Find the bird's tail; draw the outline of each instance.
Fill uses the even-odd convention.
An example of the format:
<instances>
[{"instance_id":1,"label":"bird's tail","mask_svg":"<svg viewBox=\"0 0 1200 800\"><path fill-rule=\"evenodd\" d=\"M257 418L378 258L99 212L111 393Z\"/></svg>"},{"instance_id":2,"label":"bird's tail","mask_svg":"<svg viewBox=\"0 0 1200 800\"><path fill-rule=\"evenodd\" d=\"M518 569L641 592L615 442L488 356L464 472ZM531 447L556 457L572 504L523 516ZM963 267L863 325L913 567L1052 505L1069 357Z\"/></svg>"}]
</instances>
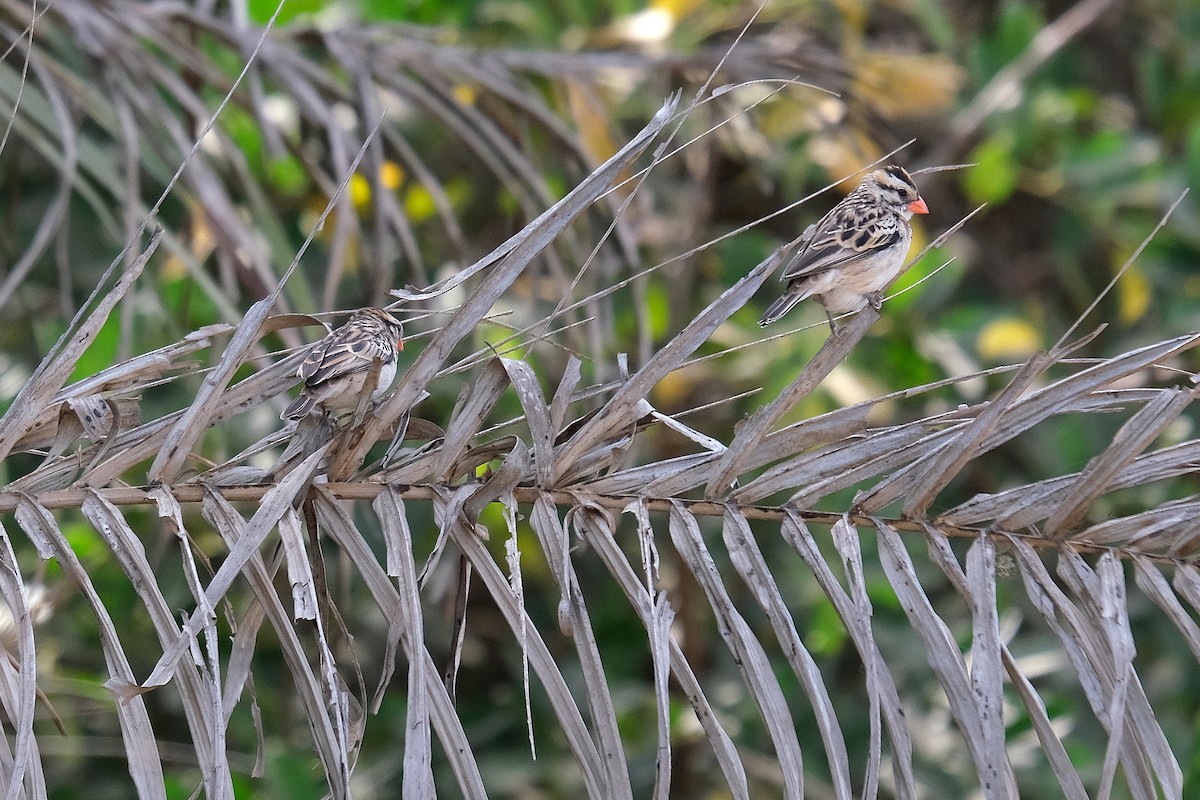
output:
<instances>
[{"instance_id":1,"label":"bird's tail","mask_svg":"<svg viewBox=\"0 0 1200 800\"><path fill-rule=\"evenodd\" d=\"M302 392L284 411L281 415L281 419L299 420L308 415L313 409L317 402L317 398L307 392Z\"/></svg>"},{"instance_id":2,"label":"bird's tail","mask_svg":"<svg viewBox=\"0 0 1200 800\"><path fill-rule=\"evenodd\" d=\"M759 325L764 327L776 321L792 309L795 305L808 296L807 292L789 288L781 296L770 305L759 320Z\"/></svg>"}]
</instances>

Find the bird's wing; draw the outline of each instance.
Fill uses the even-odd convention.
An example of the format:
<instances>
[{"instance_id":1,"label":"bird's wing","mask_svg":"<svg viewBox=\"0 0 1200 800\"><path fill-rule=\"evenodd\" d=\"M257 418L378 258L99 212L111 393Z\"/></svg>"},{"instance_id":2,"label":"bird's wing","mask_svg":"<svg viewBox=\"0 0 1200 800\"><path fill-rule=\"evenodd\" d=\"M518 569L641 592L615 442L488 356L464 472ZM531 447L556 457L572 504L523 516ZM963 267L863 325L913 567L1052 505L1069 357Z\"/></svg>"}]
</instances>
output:
<instances>
[{"instance_id":1,"label":"bird's wing","mask_svg":"<svg viewBox=\"0 0 1200 800\"><path fill-rule=\"evenodd\" d=\"M809 276L848 265L896 244L901 237L895 218L872 211L863 216L861 209L844 207L836 208L818 223L816 231L781 274L781 279L786 281Z\"/></svg>"},{"instance_id":2,"label":"bird's wing","mask_svg":"<svg viewBox=\"0 0 1200 800\"><path fill-rule=\"evenodd\" d=\"M327 351L331 343L331 335L327 336L315 344L297 370L297 375L302 379L307 382L320 367Z\"/></svg>"},{"instance_id":3,"label":"bird's wing","mask_svg":"<svg viewBox=\"0 0 1200 800\"><path fill-rule=\"evenodd\" d=\"M375 337L355 337L330 342L319 365L305 381L310 385L316 385L330 379L369 370L375 361L386 361L390 355L383 344Z\"/></svg>"},{"instance_id":4,"label":"bird's wing","mask_svg":"<svg viewBox=\"0 0 1200 800\"><path fill-rule=\"evenodd\" d=\"M374 328L351 325L344 325L329 334L315 345L298 370L298 375L311 387L334 377L369 370L374 360L387 360L395 355L389 349L390 343L377 335Z\"/></svg>"}]
</instances>

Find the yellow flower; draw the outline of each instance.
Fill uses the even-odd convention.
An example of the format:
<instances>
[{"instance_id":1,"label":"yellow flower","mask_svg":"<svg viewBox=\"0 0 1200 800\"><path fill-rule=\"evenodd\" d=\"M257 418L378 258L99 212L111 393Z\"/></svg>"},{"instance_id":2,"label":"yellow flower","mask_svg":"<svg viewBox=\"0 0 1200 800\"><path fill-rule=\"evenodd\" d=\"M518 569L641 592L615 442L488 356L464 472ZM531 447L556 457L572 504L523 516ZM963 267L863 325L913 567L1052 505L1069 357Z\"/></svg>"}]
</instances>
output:
<instances>
[{"instance_id":1,"label":"yellow flower","mask_svg":"<svg viewBox=\"0 0 1200 800\"><path fill-rule=\"evenodd\" d=\"M983 328L977 342L977 351L982 359L992 362L1017 361L1026 358L1041 348L1041 336L1035 327L1025 320L1015 317L1004 317L992 321Z\"/></svg>"}]
</instances>

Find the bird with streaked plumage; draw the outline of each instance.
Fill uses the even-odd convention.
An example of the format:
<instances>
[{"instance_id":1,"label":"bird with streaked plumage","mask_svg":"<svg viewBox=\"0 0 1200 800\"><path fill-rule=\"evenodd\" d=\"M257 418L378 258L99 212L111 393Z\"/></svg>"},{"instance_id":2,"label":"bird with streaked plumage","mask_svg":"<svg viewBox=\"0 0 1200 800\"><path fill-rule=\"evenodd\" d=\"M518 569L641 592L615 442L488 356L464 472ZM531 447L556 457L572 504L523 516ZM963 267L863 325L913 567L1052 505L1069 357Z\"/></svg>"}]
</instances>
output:
<instances>
[{"instance_id":1,"label":"bird with streaked plumage","mask_svg":"<svg viewBox=\"0 0 1200 800\"><path fill-rule=\"evenodd\" d=\"M762 327L776 321L801 301L811 297L823 306L832 329L837 330L833 315L861 310L869 303L878 309L882 291L898 276L904 265L912 239L911 217L915 214L928 214L928 208L908 172L899 166L889 165L869 173L854 190L801 237L800 248L779 277L788 284L784 294L770 305L759 321Z\"/></svg>"},{"instance_id":2,"label":"bird with streaked plumage","mask_svg":"<svg viewBox=\"0 0 1200 800\"><path fill-rule=\"evenodd\" d=\"M297 375L304 380L304 388L280 416L284 419L300 420L320 407L331 414L356 408L374 364L379 364L377 385L371 390L371 399L378 397L391 385L396 373L398 352L403 349L403 330L401 321L382 309L368 307L356 311L347 322L327 335L315 345L298 369Z\"/></svg>"}]
</instances>

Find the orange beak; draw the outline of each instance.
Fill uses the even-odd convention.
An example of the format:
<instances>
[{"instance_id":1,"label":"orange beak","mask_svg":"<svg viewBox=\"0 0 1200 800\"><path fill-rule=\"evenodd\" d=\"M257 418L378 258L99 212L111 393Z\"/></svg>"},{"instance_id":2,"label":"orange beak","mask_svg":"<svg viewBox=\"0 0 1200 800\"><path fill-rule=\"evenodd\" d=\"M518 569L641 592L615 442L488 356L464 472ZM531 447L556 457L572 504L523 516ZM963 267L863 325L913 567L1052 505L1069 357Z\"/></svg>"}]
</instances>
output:
<instances>
[{"instance_id":1,"label":"orange beak","mask_svg":"<svg viewBox=\"0 0 1200 800\"><path fill-rule=\"evenodd\" d=\"M918 197L918 198L907 205L908 209L915 214L928 214L929 212L928 208L923 198Z\"/></svg>"},{"instance_id":2,"label":"orange beak","mask_svg":"<svg viewBox=\"0 0 1200 800\"><path fill-rule=\"evenodd\" d=\"M403 339L398 339L396 342L396 347L397 351L402 351L404 348L404 343Z\"/></svg>"}]
</instances>

